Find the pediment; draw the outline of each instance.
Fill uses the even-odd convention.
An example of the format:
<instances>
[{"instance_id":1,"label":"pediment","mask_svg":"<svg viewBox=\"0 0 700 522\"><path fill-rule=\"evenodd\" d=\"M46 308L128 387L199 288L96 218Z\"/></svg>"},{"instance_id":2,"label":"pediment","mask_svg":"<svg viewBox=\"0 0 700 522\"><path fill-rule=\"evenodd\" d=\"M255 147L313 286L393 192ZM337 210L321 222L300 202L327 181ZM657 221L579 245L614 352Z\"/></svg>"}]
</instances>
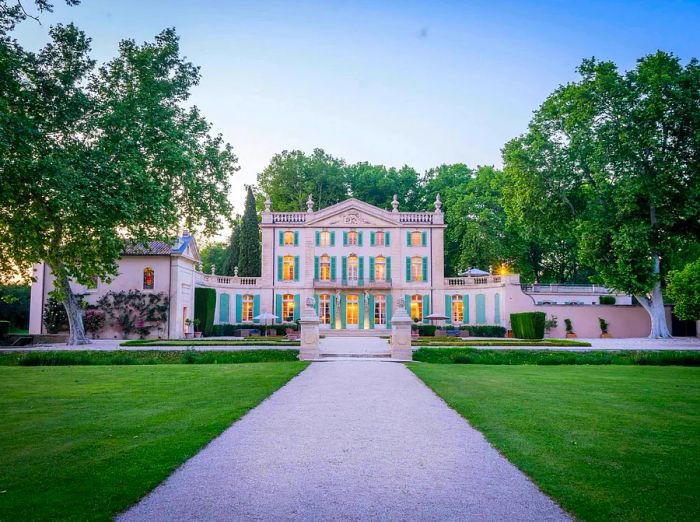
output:
<instances>
[{"instance_id":1,"label":"pediment","mask_svg":"<svg viewBox=\"0 0 700 522\"><path fill-rule=\"evenodd\" d=\"M350 199L318 211L314 213L313 217L307 217L306 226L329 227L392 227L400 225L398 215L355 199Z\"/></svg>"}]
</instances>

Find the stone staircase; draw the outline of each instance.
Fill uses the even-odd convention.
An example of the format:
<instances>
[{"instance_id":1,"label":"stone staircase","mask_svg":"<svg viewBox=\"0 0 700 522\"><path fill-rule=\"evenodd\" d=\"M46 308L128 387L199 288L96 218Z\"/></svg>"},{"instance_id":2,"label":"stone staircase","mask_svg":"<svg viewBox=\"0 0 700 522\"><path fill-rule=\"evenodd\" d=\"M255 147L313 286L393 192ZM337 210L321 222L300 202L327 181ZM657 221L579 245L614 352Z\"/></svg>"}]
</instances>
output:
<instances>
[{"instance_id":1,"label":"stone staircase","mask_svg":"<svg viewBox=\"0 0 700 522\"><path fill-rule=\"evenodd\" d=\"M387 337L391 335L391 329L380 329L346 330L340 329L327 329L321 330L320 336L331 337L343 337L347 338L352 337Z\"/></svg>"},{"instance_id":2,"label":"stone staircase","mask_svg":"<svg viewBox=\"0 0 700 522\"><path fill-rule=\"evenodd\" d=\"M390 346L387 339L382 339L377 336L370 336L366 335L358 336L341 335L327 337L320 340L320 354L322 359L352 358L375 359L379 359L390 358L391 354L390 350Z\"/></svg>"}]
</instances>

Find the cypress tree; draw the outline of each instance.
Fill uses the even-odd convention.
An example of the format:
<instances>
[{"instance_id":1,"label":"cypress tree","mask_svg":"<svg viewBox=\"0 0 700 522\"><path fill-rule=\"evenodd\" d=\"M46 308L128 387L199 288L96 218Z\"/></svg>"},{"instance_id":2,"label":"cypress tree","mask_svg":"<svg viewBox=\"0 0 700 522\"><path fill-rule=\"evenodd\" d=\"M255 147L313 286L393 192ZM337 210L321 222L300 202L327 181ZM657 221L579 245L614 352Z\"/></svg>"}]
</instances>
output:
<instances>
[{"instance_id":1,"label":"cypress tree","mask_svg":"<svg viewBox=\"0 0 700 522\"><path fill-rule=\"evenodd\" d=\"M232 230L229 243L226 249L224 262L219 273L230 276L234 275L235 267L239 266L240 258L240 242L241 220L238 216Z\"/></svg>"},{"instance_id":2,"label":"cypress tree","mask_svg":"<svg viewBox=\"0 0 700 522\"><path fill-rule=\"evenodd\" d=\"M239 245L240 247L238 260L239 272L239 276L246 277L259 277L261 274L261 252L259 227L255 199L253 193L252 188L248 185L244 213L241 221Z\"/></svg>"}]
</instances>

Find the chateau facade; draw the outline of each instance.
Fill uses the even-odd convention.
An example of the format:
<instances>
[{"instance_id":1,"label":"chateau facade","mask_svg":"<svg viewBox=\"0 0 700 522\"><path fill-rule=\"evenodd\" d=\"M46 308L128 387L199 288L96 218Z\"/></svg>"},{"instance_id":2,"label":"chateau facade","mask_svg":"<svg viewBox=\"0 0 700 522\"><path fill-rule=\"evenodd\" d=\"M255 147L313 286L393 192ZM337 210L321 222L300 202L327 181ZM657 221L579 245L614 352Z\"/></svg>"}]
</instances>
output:
<instances>
[{"instance_id":1,"label":"chateau facade","mask_svg":"<svg viewBox=\"0 0 700 522\"><path fill-rule=\"evenodd\" d=\"M630 306L629 296L617 295L616 305L598 305L599 296L610 294L605 288L590 286L558 289L551 285L544 287L521 287L518 274L487 274L444 277L444 234L446 228L439 195L431 212L401 212L395 195L391 210L385 210L355 199L350 199L317 211L310 196L306 212L274 212L267 200L261 218L262 266L260 278L203 274L198 268L201 260L194 238L185 232L174 247L155 243L148 248L133 248L126 251L120 262L119 275L109 284L96 284L94 288L74 287L76 293L85 293L87 302L94 302L108 291L133 289L166 293L170 299L169 319L159 336L172 338L183 337L191 328L188 324L194 316L194 287L207 287L216 289L215 324L257 323L260 314L273 314L278 322L291 322L300 318L302 304L312 299L321 323L328 335L337 330L363 330L381 335L391 328L391 318L398 303L404 301L407 312L416 322L459 325L482 324L509 326L509 313L538 310L559 318L560 324L550 333L563 337L563 318L571 318L580 336L598 336L598 316L608 318L613 335L624 337L648 335L648 316L639 306ZM46 297L52 289L52 280L43 264L35 268L36 281L32 289L30 333L43 333L41 314ZM102 337L117 337L119 333L107 329Z\"/></svg>"}]
</instances>

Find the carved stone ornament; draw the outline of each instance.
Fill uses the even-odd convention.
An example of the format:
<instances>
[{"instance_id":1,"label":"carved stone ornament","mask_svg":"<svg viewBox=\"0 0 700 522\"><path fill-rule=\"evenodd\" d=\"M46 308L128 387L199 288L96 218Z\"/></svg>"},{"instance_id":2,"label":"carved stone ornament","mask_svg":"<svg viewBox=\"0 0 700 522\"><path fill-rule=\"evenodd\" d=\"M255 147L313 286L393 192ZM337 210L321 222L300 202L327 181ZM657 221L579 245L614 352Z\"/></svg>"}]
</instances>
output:
<instances>
[{"instance_id":1,"label":"carved stone ornament","mask_svg":"<svg viewBox=\"0 0 700 522\"><path fill-rule=\"evenodd\" d=\"M392 208L392 212L394 213L398 213L398 211L399 203L397 198L397 194L394 194L393 197L392 204L391 202Z\"/></svg>"},{"instance_id":2,"label":"carved stone ornament","mask_svg":"<svg viewBox=\"0 0 700 522\"><path fill-rule=\"evenodd\" d=\"M359 212L355 211L350 211L344 215L343 220L344 224L349 225L353 225L365 223L370 223L361 216Z\"/></svg>"},{"instance_id":3,"label":"carved stone ornament","mask_svg":"<svg viewBox=\"0 0 700 522\"><path fill-rule=\"evenodd\" d=\"M405 306L405 299L403 298L399 298L397 301L397 307L400 308L404 308Z\"/></svg>"},{"instance_id":4,"label":"carved stone ornament","mask_svg":"<svg viewBox=\"0 0 700 522\"><path fill-rule=\"evenodd\" d=\"M308 296L305 301L307 307L310 308L314 308L315 303L313 298L309 297Z\"/></svg>"}]
</instances>

